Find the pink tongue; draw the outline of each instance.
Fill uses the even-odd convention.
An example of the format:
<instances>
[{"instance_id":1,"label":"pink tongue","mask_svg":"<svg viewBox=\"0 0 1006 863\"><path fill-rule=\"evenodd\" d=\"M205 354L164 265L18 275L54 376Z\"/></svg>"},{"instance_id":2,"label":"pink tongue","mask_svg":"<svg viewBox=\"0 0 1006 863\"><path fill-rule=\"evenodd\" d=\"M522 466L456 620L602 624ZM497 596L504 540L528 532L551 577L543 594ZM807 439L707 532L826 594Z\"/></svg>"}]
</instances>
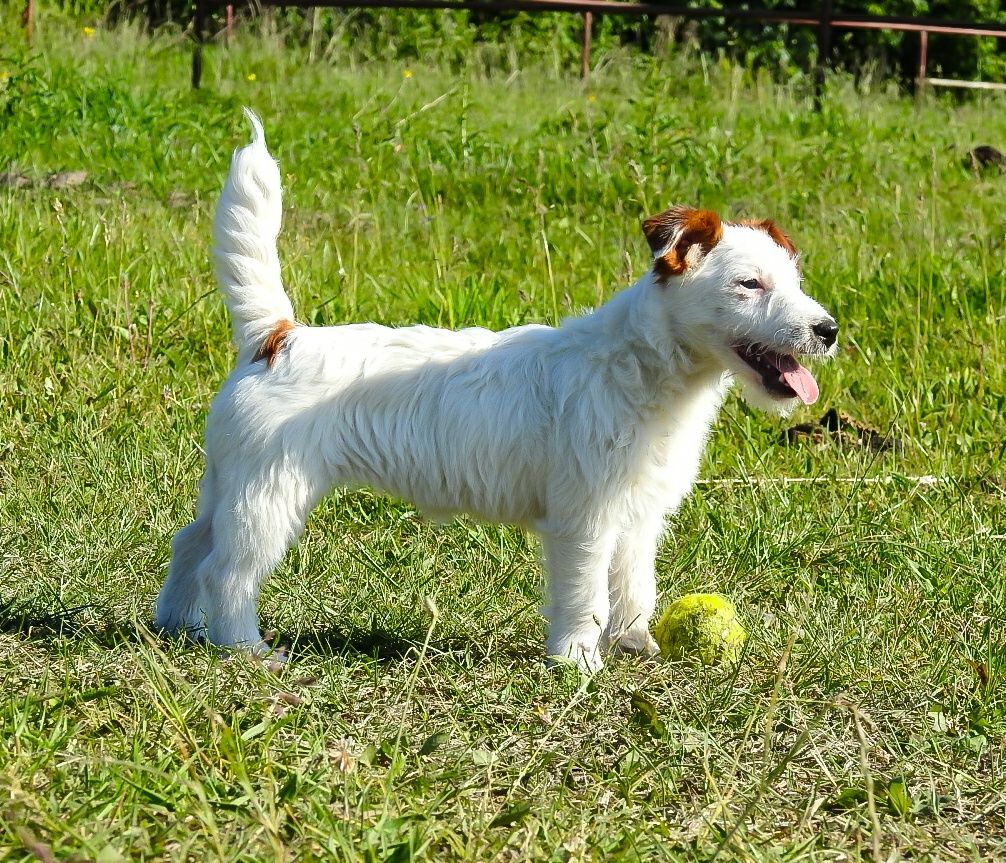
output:
<instances>
[{"instance_id":1,"label":"pink tongue","mask_svg":"<svg viewBox=\"0 0 1006 863\"><path fill-rule=\"evenodd\" d=\"M771 361L781 373L781 378L796 394L804 404L809 405L817 401L819 394L819 389L816 381L810 371L801 365L792 356L771 355Z\"/></svg>"}]
</instances>

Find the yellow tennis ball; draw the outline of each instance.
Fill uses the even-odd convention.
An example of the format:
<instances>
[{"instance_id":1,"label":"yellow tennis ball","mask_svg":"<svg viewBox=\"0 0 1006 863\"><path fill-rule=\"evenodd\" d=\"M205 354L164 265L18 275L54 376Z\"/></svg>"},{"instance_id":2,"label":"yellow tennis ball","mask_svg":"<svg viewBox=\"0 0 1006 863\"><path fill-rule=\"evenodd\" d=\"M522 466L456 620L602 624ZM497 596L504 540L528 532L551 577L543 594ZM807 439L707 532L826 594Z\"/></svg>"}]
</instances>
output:
<instances>
[{"instance_id":1,"label":"yellow tennis ball","mask_svg":"<svg viewBox=\"0 0 1006 863\"><path fill-rule=\"evenodd\" d=\"M707 665L737 661L748 634L739 621L735 607L727 598L716 594L687 594L674 601L661 616L655 625L654 634L662 655L672 660L697 660Z\"/></svg>"}]
</instances>

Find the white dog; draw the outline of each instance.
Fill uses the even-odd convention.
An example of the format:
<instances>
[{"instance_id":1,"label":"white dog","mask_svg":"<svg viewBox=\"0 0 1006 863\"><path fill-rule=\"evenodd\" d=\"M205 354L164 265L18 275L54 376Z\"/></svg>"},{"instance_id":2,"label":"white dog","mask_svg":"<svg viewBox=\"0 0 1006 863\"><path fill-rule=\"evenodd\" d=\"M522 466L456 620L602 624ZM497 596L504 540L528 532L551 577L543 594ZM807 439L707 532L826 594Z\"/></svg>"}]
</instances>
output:
<instances>
[{"instance_id":1,"label":"white dog","mask_svg":"<svg viewBox=\"0 0 1006 863\"><path fill-rule=\"evenodd\" d=\"M301 532L310 511L333 486L370 487L413 501L430 516L468 515L527 526L541 536L548 575L548 655L573 658L586 671L598 670L602 645L649 653L655 647L647 627L656 602L654 558L666 515L676 509L692 487L708 433L731 382L738 378L749 401L782 413L819 395L814 378L795 357L833 355L838 327L821 306L802 292L795 249L773 222L726 223L713 213L676 206L642 224L654 257L653 269L596 311L554 327L530 325L497 332L474 328L456 332L420 326L396 329L370 324L317 328L298 325L281 280L276 244L281 221L281 176L251 112L252 142L235 153L214 223L217 275L233 321L239 359L210 410L198 517L174 537L169 574L157 601L156 624L165 630L264 652L255 610L260 586Z\"/></svg>"}]
</instances>

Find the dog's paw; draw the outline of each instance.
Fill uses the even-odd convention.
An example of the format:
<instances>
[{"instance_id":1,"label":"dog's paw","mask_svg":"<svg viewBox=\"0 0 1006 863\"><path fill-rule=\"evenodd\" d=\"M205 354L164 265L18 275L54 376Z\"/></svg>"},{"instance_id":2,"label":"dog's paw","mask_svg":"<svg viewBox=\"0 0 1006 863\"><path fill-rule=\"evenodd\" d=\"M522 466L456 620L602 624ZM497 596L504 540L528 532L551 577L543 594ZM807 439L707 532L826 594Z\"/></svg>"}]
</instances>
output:
<instances>
[{"instance_id":1,"label":"dog's paw","mask_svg":"<svg viewBox=\"0 0 1006 863\"><path fill-rule=\"evenodd\" d=\"M155 631L167 636L199 643L207 641L207 632L205 606L198 592L179 587L178 582L169 580L162 589L156 601L153 625Z\"/></svg>"},{"instance_id":2,"label":"dog's paw","mask_svg":"<svg viewBox=\"0 0 1006 863\"><path fill-rule=\"evenodd\" d=\"M247 642L219 646L223 656L234 661L248 661L263 665L269 673L278 674L284 670L291 658L286 647L275 647L263 639L253 643Z\"/></svg>"},{"instance_id":3,"label":"dog's paw","mask_svg":"<svg viewBox=\"0 0 1006 863\"><path fill-rule=\"evenodd\" d=\"M623 653L651 657L657 656L660 652L658 644L646 628L634 627L624 631L607 637L607 647L613 653Z\"/></svg>"},{"instance_id":4,"label":"dog's paw","mask_svg":"<svg viewBox=\"0 0 1006 863\"><path fill-rule=\"evenodd\" d=\"M574 664L585 674L592 675L601 670L603 662L597 640L589 641L578 639L563 639L554 644L551 640L547 646L548 661L550 665L565 664Z\"/></svg>"},{"instance_id":5,"label":"dog's paw","mask_svg":"<svg viewBox=\"0 0 1006 863\"><path fill-rule=\"evenodd\" d=\"M153 631L169 638L177 639L192 643L204 643L207 639L207 632L205 624L201 617L194 620L192 616L175 616L168 614L163 614L159 612L153 622Z\"/></svg>"},{"instance_id":6,"label":"dog's paw","mask_svg":"<svg viewBox=\"0 0 1006 863\"><path fill-rule=\"evenodd\" d=\"M270 644L269 633L265 636L269 641L263 641L251 650L253 655L264 663L266 668L270 673L280 674L290 660L289 651L286 647Z\"/></svg>"},{"instance_id":7,"label":"dog's paw","mask_svg":"<svg viewBox=\"0 0 1006 863\"><path fill-rule=\"evenodd\" d=\"M553 669L567 668L574 669L581 674L592 676L603 668L603 662L598 653L589 657L583 654L577 659L562 655L550 655L546 657L546 666Z\"/></svg>"},{"instance_id":8,"label":"dog's paw","mask_svg":"<svg viewBox=\"0 0 1006 863\"><path fill-rule=\"evenodd\" d=\"M290 660L289 648L279 644L275 632L267 631L264 635L264 639L252 648L252 653L259 659L263 660L270 671L277 674L282 670Z\"/></svg>"}]
</instances>

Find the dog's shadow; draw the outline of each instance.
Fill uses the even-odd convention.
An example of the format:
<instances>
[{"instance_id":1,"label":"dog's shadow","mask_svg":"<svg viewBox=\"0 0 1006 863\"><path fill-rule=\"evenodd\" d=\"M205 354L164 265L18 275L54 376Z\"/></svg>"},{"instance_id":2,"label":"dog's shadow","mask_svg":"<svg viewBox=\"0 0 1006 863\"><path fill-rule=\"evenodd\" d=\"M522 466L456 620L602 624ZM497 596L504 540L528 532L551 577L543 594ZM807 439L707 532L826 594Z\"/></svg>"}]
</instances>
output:
<instances>
[{"instance_id":1,"label":"dog's shadow","mask_svg":"<svg viewBox=\"0 0 1006 863\"><path fill-rule=\"evenodd\" d=\"M289 648L293 658L355 655L389 663L416 656L425 648L427 656L449 656L459 661L479 662L501 657L526 661L536 653L530 644L523 648L517 644L487 646L491 640L478 633L466 635L444 635L427 638L427 631L420 625L406 626L393 630L374 623L369 627L347 627L338 625L300 632L295 636L281 637L274 642L277 646Z\"/></svg>"},{"instance_id":2,"label":"dog's shadow","mask_svg":"<svg viewBox=\"0 0 1006 863\"><path fill-rule=\"evenodd\" d=\"M295 634L281 633L271 640L276 648L288 650L293 658L309 656L313 657L342 656L353 654L387 662L397 661L420 649L426 634L413 627L401 627L396 630L373 623L369 627L336 625L300 631Z\"/></svg>"},{"instance_id":3,"label":"dog's shadow","mask_svg":"<svg viewBox=\"0 0 1006 863\"><path fill-rule=\"evenodd\" d=\"M395 629L371 620L370 625L334 625L291 633L281 632L270 640L277 650L285 652L294 662L301 658L322 659L335 656L366 658L389 664L417 655L425 644L428 655L445 655L477 661L503 655L526 660L534 651L515 647L486 649L486 640L478 635L463 636L445 635L427 639L427 632L420 622L403 622ZM0 633L42 645L68 640L87 641L109 649L125 644L159 643L166 646L181 641L177 636L168 636L153 629L151 621L109 620L94 605L50 609L0 598ZM104 617L107 622L94 622Z\"/></svg>"},{"instance_id":4,"label":"dog's shadow","mask_svg":"<svg viewBox=\"0 0 1006 863\"><path fill-rule=\"evenodd\" d=\"M8 600L0 597L0 634L20 636L30 640L46 640L76 635L88 626L79 619L90 606L68 607L64 606L54 609L46 608L34 603L22 603L12 599Z\"/></svg>"},{"instance_id":5,"label":"dog's shadow","mask_svg":"<svg viewBox=\"0 0 1006 863\"><path fill-rule=\"evenodd\" d=\"M42 646L68 641L91 642L105 648L112 648L124 643L141 643L149 640L151 636L150 630L134 621L124 620L107 620L108 615L102 615L99 608L92 605L69 607L48 608L35 603L21 603L0 598L0 634L12 636ZM96 622L104 617L106 622Z\"/></svg>"}]
</instances>

